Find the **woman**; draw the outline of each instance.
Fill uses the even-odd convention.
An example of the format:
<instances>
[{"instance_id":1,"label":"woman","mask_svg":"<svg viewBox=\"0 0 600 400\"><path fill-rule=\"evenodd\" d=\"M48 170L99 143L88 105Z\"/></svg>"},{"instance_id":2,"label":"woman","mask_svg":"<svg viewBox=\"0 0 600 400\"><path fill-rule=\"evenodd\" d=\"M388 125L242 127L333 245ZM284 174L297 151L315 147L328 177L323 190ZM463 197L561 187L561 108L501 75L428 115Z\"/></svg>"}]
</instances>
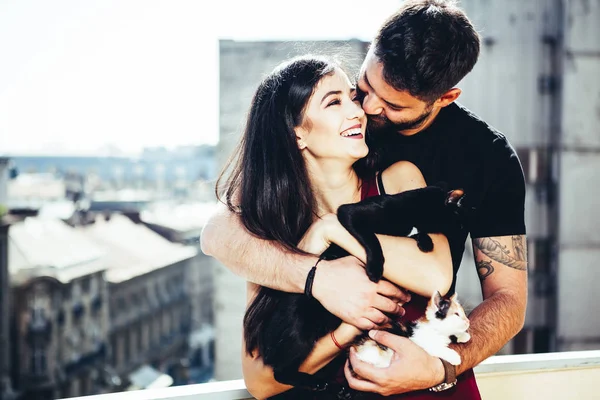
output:
<instances>
[{"instance_id":1,"label":"woman","mask_svg":"<svg viewBox=\"0 0 600 400\"><path fill-rule=\"evenodd\" d=\"M244 134L237 152L237 158L225 186L225 199L229 208L238 212L246 228L260 238L276 241L291 251L319 254L332 243L336 243L361 260L365 260L365 250L337 221L334 214L340 205L359 201L363 198L379 194L375 174L358 174L354 164L366 157L369 151L365 142L366 116L355 97L355 91L347 76L336 64L319 57L305 56L283 63L263 80L253 98ZM452 263L448 243L444 235L431 235L434 242L434 252L422 254L411 270L395 268L393 259L386 260L384 274L386 279L413 292L413 306L404 306L412 319L420 316L426 303L424 299L436 290L446 294L452 282ZM361 331L343 322L333 333L337 343L328 335L319 340L299 370L310 373L330 374L331 379L340 379L339 365L330 361L344 359L338 346L347 346ZM243 374L249 391L257 398L268 398L289 390L290 386L281 384L274 379L272 369L261 362L260 355L255 353L243 355ZM398 162L381 173L381 182L387 193L391 194L426 186L419 170L410 162ZM257 293L258 286L248 282L248 305Z\"/></svg>"}]
</instances>

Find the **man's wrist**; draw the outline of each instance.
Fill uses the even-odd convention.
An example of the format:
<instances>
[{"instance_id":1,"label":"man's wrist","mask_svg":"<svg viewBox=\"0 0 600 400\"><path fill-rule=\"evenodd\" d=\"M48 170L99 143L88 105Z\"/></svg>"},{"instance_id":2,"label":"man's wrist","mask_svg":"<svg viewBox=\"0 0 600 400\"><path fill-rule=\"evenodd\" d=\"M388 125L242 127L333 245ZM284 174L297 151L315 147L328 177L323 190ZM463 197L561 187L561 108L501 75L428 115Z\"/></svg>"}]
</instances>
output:
<instances>
[{"instance_id":1,"label":"man's wrist","mask_svg":"<svg viewBox=\"0 0 600 400\"><path fill-rule=\"evenodd\" d=\"M311 274L316 264L320 267L324 264L324 260L321 260L317 257L305 257L303 268L302 267L301 293L307 294L306 292L308 280ZM314 271L312 273L313 277L309 279L312 281L310 291L311 297L318 299L318 295L320 289L317 283L317 278L318 272Z\"/></svg>"},{"instance_id":2,"label":"man's wrist","mask_svg":"<svg viewBox=\"0 0 600 400\"><path fill-rule=\"evenodd\" d=\"M441 392L449 389L453 387L457 384L456 371L456 367L450 363L440 358L438 358L444 370L444 376L443 381L434 385L429 388L429 391L434 392Z\"/></svg>"},{"instance_id":3,"label":"man's wrist","mask_svg":"<svg viewBox=\"0 0 600 400\"><path fill-rule=\"evenodd\" d=\"M290 274L290 282L294 288L294 293L304 293L305 288L306 284L306 280L310 271L315 264L318 260L318 257L314 256L306 255L298 255L296 259L296 263L297 267L294 274ZM313 285L313 294L314 296L315 290Z\"/></svg>"},{"instance_id":4,"label":"man's wrist","mask_svg":"<svg viewBox=\"0 0 600 400\"><path fill-rule=\"evenodd\" d=\"M432 387L441 384L441 383L445 382L446 377L445 370L444 366L440 358L436 357L431 357L434 359L433 362L433 373L432 380L430 383L429 387Z\"/></svg>"}]
</instances>

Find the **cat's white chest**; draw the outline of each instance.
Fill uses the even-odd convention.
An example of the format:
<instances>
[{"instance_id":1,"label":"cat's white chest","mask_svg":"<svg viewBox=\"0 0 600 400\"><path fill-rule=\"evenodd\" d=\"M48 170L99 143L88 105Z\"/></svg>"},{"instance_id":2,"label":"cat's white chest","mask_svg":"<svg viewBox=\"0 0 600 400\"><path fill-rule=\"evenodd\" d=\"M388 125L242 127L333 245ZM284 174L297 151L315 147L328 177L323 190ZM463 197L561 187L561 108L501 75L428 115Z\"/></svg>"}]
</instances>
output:
<instances>
[{"instance_id":1,"label":"cat's white chest","mask_svg":"<svg viewBox=\"0 0 600 400\"><path fill-rule=\"evenodd\" d=\"M394 351L389 348L385 348L385 349L378 345L374 340L368 339L361 345L356 347L357 357L362 361L369 363L376 367L381 368L386 368L390 366Z\"/></svg>"},{"instance_id":2,"label":"cat's white chest","mask_svg":"<svg viewBox=\"0 0 600 400\"><path fill-rule=\"evenodd\" d=\"M424 327L421 329L415 331L413 336L410 339L416 344L423 348L426 352L435 357L441 358L454 365L459 365L461 361L460 355L454 350L448 347L450 343L449 337L433 330Z\"/></svg>"},{"instance_id":3,"label":"cat's white chest","mask_svg":"<svg viewBox=\"0 0 600 400\"><path fill-rule=\"evenodd\" d=\"M440 347L446 347L450 343L449 339L444 337L438 333L434 331L430 330L426 328L415 330L413 335L410 339L415 343L431 354L431 351L436 349Z\"/></svg>"}]
</instances>

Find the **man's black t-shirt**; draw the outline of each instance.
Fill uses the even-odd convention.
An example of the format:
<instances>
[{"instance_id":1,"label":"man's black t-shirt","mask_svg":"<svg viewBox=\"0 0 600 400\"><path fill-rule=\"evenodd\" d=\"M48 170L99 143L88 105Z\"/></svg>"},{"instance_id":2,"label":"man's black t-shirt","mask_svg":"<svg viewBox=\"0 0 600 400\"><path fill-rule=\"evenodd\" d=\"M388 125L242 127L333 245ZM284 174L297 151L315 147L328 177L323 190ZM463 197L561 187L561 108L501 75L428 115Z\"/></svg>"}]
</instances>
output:
<instances>
[{"instance_id":1,"label":"man's black t-shirt","mask_svg":"<svg viewBox=\"0 0 600 400\"><path fill-rule=\"evenodd\" d=\"M516 153L504 135L488 125L471 112L459 104L454 103L442 109L430 127L412 136L389 132L378 134L393 135L386 137L386 144L381 152L383 169L399 160L406 160L415 164L421 171L428 185L446 182L451 189L461 188L465 191L464 206L474 208L467 219L463 222L464 228L448 236L451 249L455 276L461 263L468 233L474 238L511 235L522 235L526 233L524 218L525 184L522 168Z\"/></svg>"}]
</instances>

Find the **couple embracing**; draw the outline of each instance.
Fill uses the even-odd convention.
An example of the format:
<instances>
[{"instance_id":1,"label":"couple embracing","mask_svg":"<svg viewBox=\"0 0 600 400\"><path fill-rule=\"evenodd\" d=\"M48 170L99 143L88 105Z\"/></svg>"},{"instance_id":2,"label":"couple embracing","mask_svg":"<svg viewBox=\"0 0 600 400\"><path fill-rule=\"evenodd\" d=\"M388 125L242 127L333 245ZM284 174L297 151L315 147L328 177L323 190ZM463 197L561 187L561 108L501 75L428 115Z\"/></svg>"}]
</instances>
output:
<instances>
[{"instance_id":1,"label":"couple embracing","mask_svg":"<svg viewBox=\"0 0 600 400\"><path fill-rule=\"evenodd\" d=\"M235 165L217 188L227 206L213 215L203 230L201 249L247 280L249 306L262 286L289 293L307 293L343 323L317 341L299 369L306 374L320 374L360 392L368 399L382 395L406 399L480 399L472 368L502 348L523 326L527 295L527 269L524 213L525 181L518 157L506 138L456 101L462 92L456 85L473 69L479 54L479 36L464 12L449 0L406 0L379 30L362 65L356 82L352 82L339 64L320 56L301 56L282 63L261 82L253 98ZM394 195L421 188L436 182L445 182L452 188L461 188L473 212L454 231L430 234L434 251L423 252L412 238L378 235L385 259L382 281L372 282L364 271L365 250L335 217L338 207L385 193ZM461 356L458 366L434 356L410 339L379 329L393 319L413 320L423 318L430 297L437 292L448 298L452 297L468 234L471 238L484 301L468 315L470 341L449 345ZM312 398L276 380L271 367L264 362L257 348L243 352L243 375L249 391L257 398ZM394 351L389 366L380 368L362 360L349 346L365 331L377 342ZM352 256L320 261L319 257L332 243L340 246Z\"/></svg>"}]
</instances>

